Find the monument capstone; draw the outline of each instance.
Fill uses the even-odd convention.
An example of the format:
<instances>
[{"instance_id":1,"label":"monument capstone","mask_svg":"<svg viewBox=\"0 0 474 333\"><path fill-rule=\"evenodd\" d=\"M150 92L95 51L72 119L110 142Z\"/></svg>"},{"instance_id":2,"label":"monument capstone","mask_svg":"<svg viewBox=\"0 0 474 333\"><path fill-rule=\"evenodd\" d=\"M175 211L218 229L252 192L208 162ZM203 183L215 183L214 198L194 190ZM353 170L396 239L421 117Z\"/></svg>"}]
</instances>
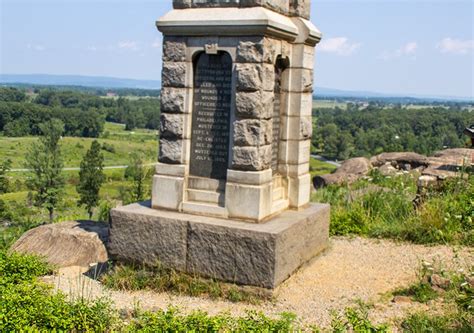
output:
<instances>
[{"instance_id":1,"label":"monument capstone","mask_svg":"<svg viewBox=\"0 0 474 333\"><path fill-rule=\"evenodd\" d=\"M322 35L309 20L310 0L173 0L173 9L155 23L163 35L163 55L159 154L152 186L151 203L140 203L113 209L111 213L109 252L114 260L153 264L158 262L178 270L242 284L273 288L290 276L297 268L323 250L328 241L329 205L309 203L311 180L309 170L310 152L314 49Z\"/></svg>"}]
</instances>

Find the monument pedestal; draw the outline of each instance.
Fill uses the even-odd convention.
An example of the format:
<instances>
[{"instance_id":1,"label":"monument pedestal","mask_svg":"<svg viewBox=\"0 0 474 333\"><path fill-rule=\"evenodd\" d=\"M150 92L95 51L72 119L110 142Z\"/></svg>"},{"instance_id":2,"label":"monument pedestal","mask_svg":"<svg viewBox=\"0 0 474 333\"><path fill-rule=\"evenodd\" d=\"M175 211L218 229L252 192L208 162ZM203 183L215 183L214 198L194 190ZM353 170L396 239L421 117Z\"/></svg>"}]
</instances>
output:
<instances>
[{"instance_id":1,"label":"monument pedestal","mask_svg":"<svg viewBox=\"0 0 474 333\"><path fill-rule=\"evenodd\" d=\"M269 288L275 288L303 264L325 249L328 243L329 213L330 209L328 204L311 204L300 210L288 210L261 224L187 214L170 211L151 209L149 201L116 208L111 211L111 222L108 248L111 258L116 261L143 263L151 265L159 263L176 270L240 284Z\"/></svg>"}]
</instances>

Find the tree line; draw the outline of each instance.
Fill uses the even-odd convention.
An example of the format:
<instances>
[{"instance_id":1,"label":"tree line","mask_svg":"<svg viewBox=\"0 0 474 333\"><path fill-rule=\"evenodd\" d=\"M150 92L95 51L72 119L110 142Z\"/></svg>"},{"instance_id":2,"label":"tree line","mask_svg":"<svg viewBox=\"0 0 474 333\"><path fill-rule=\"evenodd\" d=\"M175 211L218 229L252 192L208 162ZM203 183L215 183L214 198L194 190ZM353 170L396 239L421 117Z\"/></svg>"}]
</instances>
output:
<instances>
[{"instance_id":1,"label":"tree line","mask_svg":"<svg viewBox=\"0 0 474 333\"><path fill-rule=\"evenodd\" d=\"M457 107L430 107L422 109L409 109L398 106L387 107L376 103L370 103L368 107L362 108L350 104L346 110L338 108L331 109L327 108L314 109L313 114L315 121L312 142L315 149L328 158L343 160L351 157L362 156L372 156L383 152L412 151L422 154L430 154L437 150L448 148L463 147L467 145L467 139L463 134L464 128L474 123L474 113Z\"/></svg>"},{"instance_id":2,"label":"tree line","mask_svg":"<svg viewBox=\"0 0 474 333\"><path fill-rule=\"evenodd\" d=\"M40 135L39 124L54 119L60 119L64 124L64 134L69 136L92 137L99 137L102 133L105 121L124 123L127 131L137 128L159 129L159 100L155 98L140 98L133 100L122 97L116 99L102 97L77 91L68 91L54 90L47 88L30 95L17 88L0 88L0 132L7 136Z\"/></svg>"}]
</instances>

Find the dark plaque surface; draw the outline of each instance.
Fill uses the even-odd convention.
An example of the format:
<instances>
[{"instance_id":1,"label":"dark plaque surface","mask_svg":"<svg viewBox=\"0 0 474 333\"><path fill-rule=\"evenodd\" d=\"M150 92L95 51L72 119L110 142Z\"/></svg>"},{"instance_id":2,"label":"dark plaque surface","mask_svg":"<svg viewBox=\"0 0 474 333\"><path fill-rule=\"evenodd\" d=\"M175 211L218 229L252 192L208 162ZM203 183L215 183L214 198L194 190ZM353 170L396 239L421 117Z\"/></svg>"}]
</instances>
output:
<instances>
[{"instance_id":1,"label":"dark plaque surface","mask_svg":"<svg viewBox=\"0 0 474 333\"><path fill-rule=\"evenodd\" d=\"M203 53L199 55L195 65L194 88L194 95L192 119L191 153L190 164L190 175L220 179L226 179L229 156L229 139L232 67L231 57L226 53L222 52L216 55L211 55Z\"/></svg>"},{"instance_id":2,"label":"dark plaque surface","mask_svg":"<svg viewBox=\"0 0 474 333\"><path fill-rule=\"evenodd\" d=\"M274 97L273 113L272 122L272 135L273 133L272 142L272 162L271 166L274 173L277 171L278 167L279 144L280 138L281 108L281 78L283 69L277 65L275 68L275 74Z\"/></svg>"}]
</instances>

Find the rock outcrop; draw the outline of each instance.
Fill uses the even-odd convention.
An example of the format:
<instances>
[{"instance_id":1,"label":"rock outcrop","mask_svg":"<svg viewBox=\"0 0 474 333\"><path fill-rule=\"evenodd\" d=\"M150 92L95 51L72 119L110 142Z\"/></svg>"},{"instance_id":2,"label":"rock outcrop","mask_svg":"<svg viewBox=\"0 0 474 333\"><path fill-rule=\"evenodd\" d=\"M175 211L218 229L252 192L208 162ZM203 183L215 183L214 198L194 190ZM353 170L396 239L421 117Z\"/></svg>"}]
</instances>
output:
<instances>
[{"instance_id":1,"label":"rock outcrop","mask_svg":"<svg viewBox=\"0 0 474 333\"><path fill-rule=\"evenodd\" d=\"M373 167L379 167L388 163L392 164L395 168L406 170L410 165L410 168L426 167L429 163L428 157L412 152L391 152L389 153L382 153L371 158L370 161Z\"/></svg>"},{"instance_id":2,"label":"rock outcrop","mask_svg":"<svg viewBox=\"0 0 474 333\"><path fill-rule=\"evenodd\" d=\"M346 160L333 174L329 174L313 177L313 184L315 188L319 188L334 184L352 183L353 182L368 174L372 167L370 162L367 158L361 157L353 158Z\"/></svg>"},{"instance_id":3,"label":"rock outcrop","mask_svg":"<svg viewBox=\"0 0 474 333\"><path fill-rule=\"evenodd\" d=\"M107 240L108 234L108 225L104 223L100 223L91 221L72 221L67 222L43 225L28 231L24 234L11 246L11 251L22 253L35 254L44 257L49 263L54 265L59 268L74 266L88 267L92 264L101 263L105 263L109 260L106 248L104 244Z\"/></svg>"}]
</instances>

